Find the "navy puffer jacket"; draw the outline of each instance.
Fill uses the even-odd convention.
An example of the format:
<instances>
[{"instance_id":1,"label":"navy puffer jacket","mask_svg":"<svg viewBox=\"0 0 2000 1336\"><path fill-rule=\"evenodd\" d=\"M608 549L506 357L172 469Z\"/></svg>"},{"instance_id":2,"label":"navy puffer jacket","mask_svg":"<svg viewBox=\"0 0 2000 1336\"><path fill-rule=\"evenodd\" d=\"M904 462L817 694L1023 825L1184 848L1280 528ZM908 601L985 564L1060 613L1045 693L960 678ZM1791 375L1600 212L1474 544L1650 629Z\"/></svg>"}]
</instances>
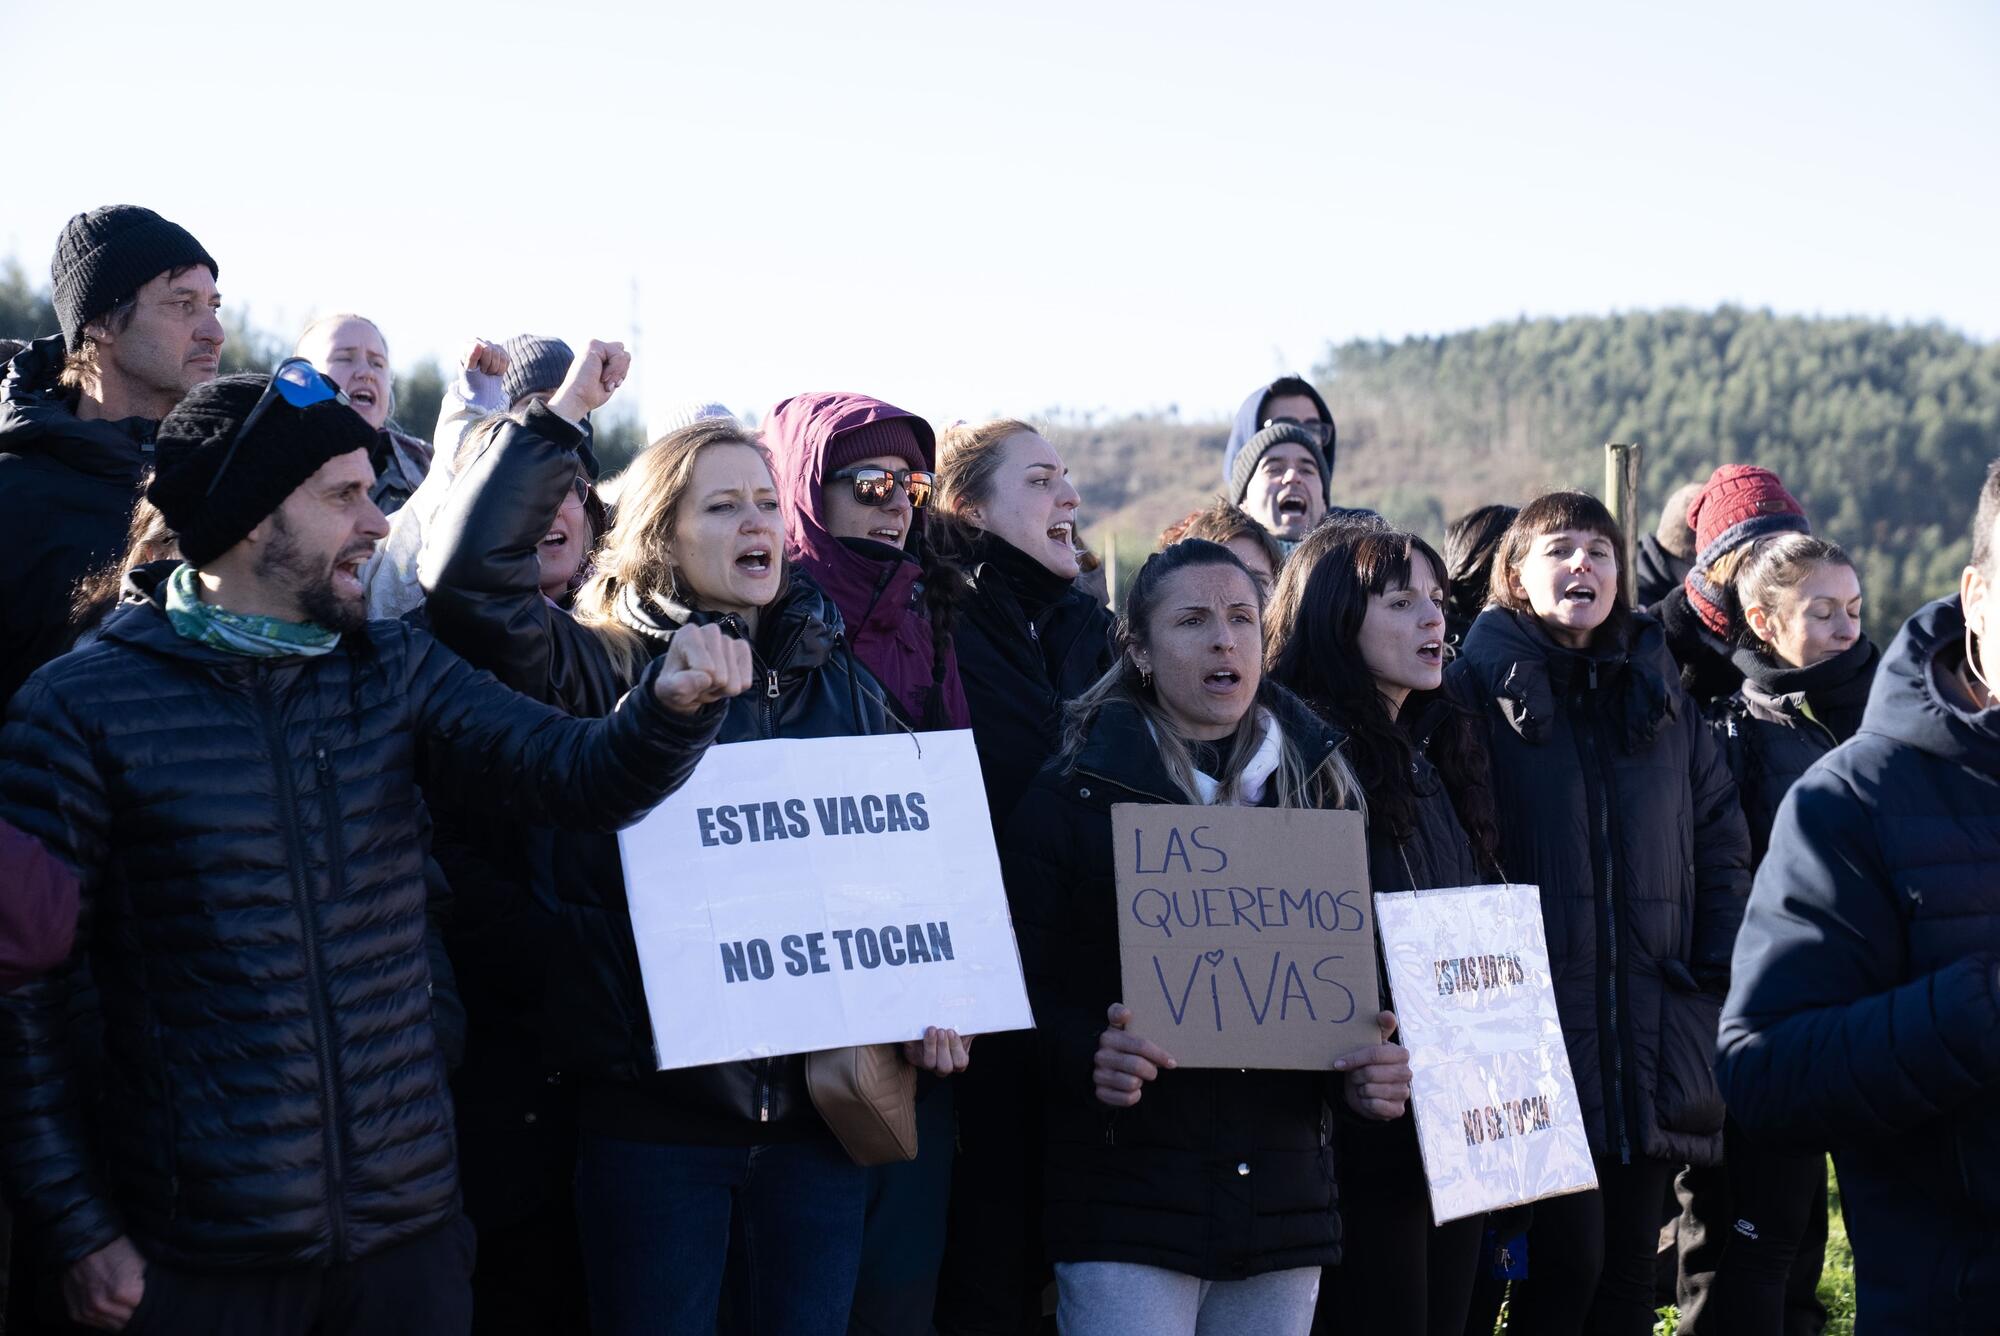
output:
<instances>
[{"instance_id":1,"label":"navy puffer jacket","mask_svg":"<svg viewBox=\"0 0 2000 1336\"><path fill-rule=\"evenodd\" d=\"M259 1268L354 1261L446 1222L459 1211L450 1103L432 1019L420 781L440 765L484 776L489 797L526 818L607 831L635 820L687 777L722 719L719 705L684 719L657 702L650 672L610 718L583 722L516 695L418 630L377 621L327 656L255 659L212 650L177 635L154 597L165 563L135 572L137 600L114 613L98 642L40 669L14 698L0 733L0 819L37 839L77 876L83 908L76 955L58 972L0 998L0 1166L11 1205L66 1263L129 1233L145 1256L191 1268ZM62 1003L85 957L101 997L103 1098L90 1108Z\"/></svg>"},{"instance_id":2,"label":"navy puffer jacket","mask_svg":"<svg viewBox=\"0 0 2000 1336\"><path fill-rule=\"evenodd\" d=\"M1954 679L1964 665L1964 620L1955 597L1920 609L1883 657L1859 732L1811 768L1782 802L1736 948L1734 979L1722 1021L1719 1068L1732 1115L1751 1132L1833 1153L1855 1257L1859 1318L1869 1331L1989 1332L2000 1309L2000 898L2000 710L1975 711Z\"/></svg>"},{"instance_id":3,"label":"navy puffer jacket","mask_svg":"<svg viewBox=\"0 0 2000 1336\"><path fill-rule=\"evenodd\" d=\"M1657 622L1638 613L1621 644L1583 653L1558 647L1532 617L1494 606L1478 617L1452 670L1455 691L1477 702L1487 728L1501 841L1500 862L1512 879L1538 884L1560 1018L1592 1151L1624 1163L1641 1158L1707 1165L1719 1161L1724 1110L1711 1065L1717 1021L1749 877L1749 840L1732 779L1708 727L1678 683Z\"/></svg>"}]
</instances>

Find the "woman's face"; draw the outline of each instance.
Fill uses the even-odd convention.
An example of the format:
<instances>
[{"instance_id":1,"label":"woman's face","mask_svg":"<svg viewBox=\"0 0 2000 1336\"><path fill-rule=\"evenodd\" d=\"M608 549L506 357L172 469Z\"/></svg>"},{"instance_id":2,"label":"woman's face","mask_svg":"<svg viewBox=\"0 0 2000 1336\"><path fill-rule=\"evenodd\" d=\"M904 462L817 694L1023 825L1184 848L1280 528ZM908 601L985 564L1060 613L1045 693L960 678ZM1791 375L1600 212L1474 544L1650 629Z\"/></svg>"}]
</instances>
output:
<instances>
[{"instance_id":1,"label":"woman's face","mask_svg":"<svg viewBox=\"0 0 2000 1336\"><path fill-rule=\"evenodd\" d=\"M558 600L566 593L587 555L592 542L590 526L581 491L573 484L561 504L548 532L538 543L536 553L539 565L539 584L543 594Z\"/></svg>"},{"instance_id":2,"label":"woman's face","mask_svg":"<svg viewBox=\"0 0 2000 1336\"><path fill-rule=\"evenodd\" d=\"M391 409L391 376L386 345L378 329L366 319L348 319L318 329L299 346L298 355L306 357L349 397L351 406L375 431L383 429Z\"/></svg>"},{"instance_id":3,"label":"woman's face","mask_svg":"<svg viewBox=\"0 0 2000 1336\"><path fill-rule=\"evenodd\" d=\"M774 601L780 585L784 533L775 484L762 452L748 445L716 444L703 447L696 456L687 490L679 507L670 546L681 584L696 605L708 611L744 615L754 622L754 611Z\"/></svg>"},{"instance_id":4,"label":"woman's face","mask_svg":"<svg viewBox=\"0 0 2000 1336\"><path fill-rule=\"evenodd\" d=\"M1745 608L1745 617L1752 631L1782 662L1794 667L1804 667L1832 658L1853 646L1861 636L1862 589L1854 568L1834 562L1818 562L1797 586L1779 591L1773 601L1779 606L1768 609L1756 604Z\"/></svg>"},{"instance_id":5,"label":"woman's face","mask_svg":"<svg viewBox=\"0 0 2000 1336\"><path fill-rule=\"evenodd\" d=\"M1059 455L1040 435L1020 432L1003 443L1001 460L994 475L989 496L978 504L961 506L957 513L968 522L999 537L1036 560L1055 575L1072 579L1081 571L1073 540L1075 515L1080 498Z\"/></svg>"},{"instance_id":6,"label":"woman's face","mask_svg":"<svg viewBox=\"0 0 2000 1336\"><path fill-rule=\"evenodd\" d=\"M902 485L894 487L887 501L878 506L868 506L856 498L850 479L827 477L822 486L823 511L827 530L835 538L867 539L900 548L905 545L915 511L907 491ZM882 455L861 460L848 467L885 469L892 472L910 469L910 463L899 455Z\"/></svg>"},{"instance_id":7,"label":"woman's face","mask_svg":"<svg viewBox=\"0 0 2000 1336\"><path fill-rule=\"evenodd\" d=\"M1526 602L1556 643L1575 649L1587 648L1593 633L1609 618L1615 602L1618 577L1617 558L1610 538L1591 530L1561 530L1538 535L1530 542L1525 557L1507 572L1516 598Z\"/></svg>"},{"instance_id":8,"label":"woman's face","mask_svg":"<svg viewBox=\"0 0 2000 1336\"><path fill-rule=\"evenodd\" d=\"M1193 740L1213 740L1229 736L1253 706L1260 681L1262 641L1258 591L1245 573L1231 564L1186 567L1165 578L1147 623L1145 644L1129 652L1140 671L1151 673L1159 705L1177 734Z\"/></svg>"},{"instance_id":9,"label":"woman's face","mask_svg":"<svg viewBox=\"0 0 2000 1336\"><path fill-rule=\"evenodd\" d=\"M1411 692L1436 690L1441 684L1445 627L1443 581L1426 556L1413 552L1408 585L1392 584L1379 594L1371 595L1356 642L1360 656L1375 680L1378 689L1396 714Z\"/></svg>"}]
</instances>

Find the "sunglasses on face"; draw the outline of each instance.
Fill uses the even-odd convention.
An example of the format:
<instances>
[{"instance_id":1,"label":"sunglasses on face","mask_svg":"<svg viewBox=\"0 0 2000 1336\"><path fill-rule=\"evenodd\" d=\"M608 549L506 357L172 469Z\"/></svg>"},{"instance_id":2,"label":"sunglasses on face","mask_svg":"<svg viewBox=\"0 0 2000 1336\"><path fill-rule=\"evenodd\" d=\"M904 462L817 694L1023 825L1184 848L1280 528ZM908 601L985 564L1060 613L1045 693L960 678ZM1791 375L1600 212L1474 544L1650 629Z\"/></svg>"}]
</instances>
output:
<instances>
[{"instance_id":1,"label":"sunglasses on face","mask_svg":"<svg viewBox=\"0 0 2000 1336\"><path fill-rule=\"evenodd\" d=\"M829 476L832 480L850 480L856 501L864 506L877 507L889 503L897 486L908 494L913 509L921 509L928 503L934 486L934 473L927 470L905 469L891 470L875 466L862 466L838 470Z\"/></svg>"},{"instance_id":2,"label":"sunglasses on face","mask_svg":"<svg viewBox=\"0 0 2000 1336\"><path fill-rule=\"evenodd\" d=\"M1303 421L1290 417L1274 417L1265 420L1260 424L1260 429L1278 425L1287 425L1297 427L1311 435L1320 446L1324 447L1331 439L1333 428L1331 423L1317 419Z\"/></svg>"},{"instance_id":3,"label":"sunglasses on face","mask_svg":"<svg viewBox=\"0 0 2000 1336\"><path fill-rule=\"evenodd\" d=\"M255 427L273 402L281 399L297 410L332 400L347 405L348 397L307 359L295 357L281 362L274 371L266 388L233 437L204 497L212 496L243 441Z\"/></svg>"}]
</instances>

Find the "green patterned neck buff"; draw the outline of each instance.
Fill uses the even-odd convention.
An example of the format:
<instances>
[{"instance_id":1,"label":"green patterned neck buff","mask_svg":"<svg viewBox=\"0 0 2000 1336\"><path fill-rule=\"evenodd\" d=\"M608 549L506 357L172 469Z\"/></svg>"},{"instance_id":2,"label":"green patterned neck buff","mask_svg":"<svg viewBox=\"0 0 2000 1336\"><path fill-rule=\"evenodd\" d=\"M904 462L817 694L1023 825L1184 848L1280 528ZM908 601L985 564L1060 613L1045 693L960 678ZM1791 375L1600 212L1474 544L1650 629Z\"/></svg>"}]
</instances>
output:
<instances>
[{"instance_id":1,"label":"green patterned neck buff","mask_svg":"<svg viewBox=\"0 0 2000 1336\"><path fill-rule=\"evenodd\" d=\"M166 612L175 631L185 638L219 650L252 657L317 656L331 652L339 644L340 634L311 623L290 622L266 616L240 614L200 601L194 567L183 562L169 577L166 595Z\"/></svg>"}]
</instances>

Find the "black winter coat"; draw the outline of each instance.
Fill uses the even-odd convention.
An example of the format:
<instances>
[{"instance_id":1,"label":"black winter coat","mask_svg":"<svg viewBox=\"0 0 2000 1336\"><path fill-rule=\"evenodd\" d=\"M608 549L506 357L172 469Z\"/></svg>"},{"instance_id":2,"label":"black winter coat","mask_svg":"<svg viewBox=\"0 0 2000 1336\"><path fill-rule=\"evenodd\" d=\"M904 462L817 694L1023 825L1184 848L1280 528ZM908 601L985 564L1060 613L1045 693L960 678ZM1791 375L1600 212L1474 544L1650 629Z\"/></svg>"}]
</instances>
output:
<instances>
[{"instance_id":1,"label":"black winter coat","mask_svg":"<svg viewBox=\"0 0 2000 1336\"><path fill-rule=\"evenodd\" d=\"M123 556L142 471L150 465L155 421L139 418L85 421L74 415L75 396L56 384L65 357L60 335L36 341L12 360L0 389L0 530L10 537L8 569L0 592L0 710L35 668L67 650L72 642L68 611L75 587L88 574Z\"/></svg>"},{"instance_id":2,"label":"black winter coat","mask_svg":"<svg viewBox=\"0 0 2000 1336\"><path fill-rule=\"evenodd\" d=\"M1866 1330L1934 1333L1991 1332L2000 1306L2000 892L2000 711L1975 710L1956 678L1965 663L1963 618L1955 597L1919 609L1883 656L1860 732L1807 771L1781 806L1735 951L1735 974L1722 1022L1719 1068L1732 1116L1749 1130L1804 1148L1832 1149L1855 1257L1860 1322Z\"/></svg>"},{"instance_id":3,"label":"black winter coat","mask_svg":"<svg viewBox=\"0 0 2000 1336\"><path fill-rule=\"evenodd\" d=\"M1500 861L1513 879L1539 884L1558 1009L1593 1152L1626 1163L1638 1158L1702 1164L1718 1163L1724 1112L1712 1068L1715 1027L1749 875L1748 838L1732 781L1709 729L1677 684L1656 621L1635 615L1625 646L1579 653L1558 647L1532 617L1495 607L1480 616L1452 670L1455 691L1478 700L1487 727L1501 840Z\"/></svg>"},{"instance_id":4,"label":"black winter coat","mask_svg":"<svg viewBox=\"0 0 2000 1336\"><path fill-rule=\"evenodd\" d=\"M658 1072L616 839L557 831L537 834L532 877L560 905L565 925L554 946L546 1003L553 1058L585 1080L585 1126L641 1139L750 1144L824 1130L804 1088L803 1059L797 1056ZM578 467L579 430L537 405L519 422L505 424L455 481L432 525L420 567L429 621L440 637L511 684L576 714L601 713L624 690L624 680L601 633L583 625L541 596L534 552ZM844 647L839 610L795 567L779 600L764 611L752 646L757 685L727 704L717 741L869 735L893 729L881 688ZM660 653L683 624L718 622L740 639L747 631L740 619L624 599L617 608L618 623L636 639L642 659Z\"/></svg>"},{"instance_id":5,"label":"black winter coat","mask_svg":"<svg viewBox=\"0 0 2000 1336\"><path fill-rule=\"evenodd\" d=\"M1112 616L1074 582L1054 575L1034 559L991 534L981 532L974 541L968 589L953 630L960 673L971 712L974 737L996 832L1004 831L1009 814L1044 762L1060 748L1063 705L1080 695L1109 669L1114 658Z\"/></svg>"},{"instance_id":6,"label":"black winter coat","mask_svg":"<svg viewBox=\"0 0 2000 1336\"><path fill-rule=\"evenodd\" d=\"M1683 586L1676 586L1659 604L1648 607L1647 612L1660 623L1668 651L1678 669L1680 682L1700 710L1709 710L1732 695L1742 684L1745 675L1735 659L1735 646L1709 629L1693 608Z\"/></svg>"},{"instance_id":7,"label":"black winter coat","mask_svg":"<svg viewBox=\"0 0 2000 1336\"><path fill-rule=\"evenodd\" d=\"M1787 792L1811 765L1858 729L1880 657L1878 649L1864 638L1836 657L1805 668L1779 667L1746 648L1738 651L1734 660L1745 675L1745 685L1711 715L1712 727L1735 780L1752 843L1752 868L1762 863L1778 808Z\"/></svg>"},{"instance_id":8,"label":"black winter coat","mask_svg":"<svg viewBox=\"0 0 2000 1336\"><path fill-rule=\"evenodd\" d=\"M439 762L482 776L487 796L528 818L607 830L635 820L687 777L720 722L720 708L684 720L660 706L646 682L608 720L578 722L510 692L420 631L380 621L321 658L252 659L200 646L174 632L149 585L165 564L135 573L139 601L112 614L99 641L40 670L15 697L0 735L0 818L31 834L78 874L83 912L77 953L61 972L0 998L0 1158L10 1202L66 1263L129 1233L148 1257L201 1269L351 1262L442 1224L459 1210L449 1103L431 1012L420 778ZM86 960L102 999L102 1107L86 1109L61 1008L69 978Z\"/></svg>"},{"instance_id":9,"label":"black winter coat","mask_svg":"<svg viewBox=\"0 0 2000 1336\"><path fill-rule=\"evenodd\" d=\"M1142 716L1128 704L1105 706L1071 772L1046 767L1019 802L1002 843L1002 861L1037 1027L1046 1123L1045 1236L1052 1261L1130 1261L1217 1280L1338 1262L1340 1237L1327 1078L1310 1072L1187 1070L1162 1074L1131 1109L1113 1110L1095 1099L1090 1072L1108 1007L1122 996L1110 806L1116 803L1187 803L1169 779ZM1274 683L1266 697L1311 769L1337 745L1334 733Z\"/></svg>"}]
</instances>

